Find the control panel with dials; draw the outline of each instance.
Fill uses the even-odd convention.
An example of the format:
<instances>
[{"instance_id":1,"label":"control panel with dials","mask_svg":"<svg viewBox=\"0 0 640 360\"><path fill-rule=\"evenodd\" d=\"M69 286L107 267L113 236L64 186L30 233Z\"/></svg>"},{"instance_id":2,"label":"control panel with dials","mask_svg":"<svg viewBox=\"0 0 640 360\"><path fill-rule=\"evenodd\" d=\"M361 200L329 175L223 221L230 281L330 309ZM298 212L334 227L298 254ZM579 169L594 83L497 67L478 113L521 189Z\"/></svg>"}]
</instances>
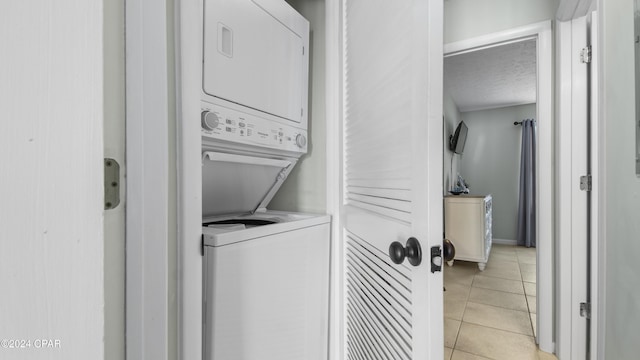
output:
<instances>
[{"instance_id":1,"label":"control panel with dials","mask_svg":"<svg viewBox=\"0 0 640 360\"><path fill-rule=\"evenodd\" d=\"M202 107L201 118L201 131L203 138L222 140L271 148L302 153L307 153L307 134L304 130L269 120L243 112L217 105L205 103Z\"/></svg>"}]
</instances>

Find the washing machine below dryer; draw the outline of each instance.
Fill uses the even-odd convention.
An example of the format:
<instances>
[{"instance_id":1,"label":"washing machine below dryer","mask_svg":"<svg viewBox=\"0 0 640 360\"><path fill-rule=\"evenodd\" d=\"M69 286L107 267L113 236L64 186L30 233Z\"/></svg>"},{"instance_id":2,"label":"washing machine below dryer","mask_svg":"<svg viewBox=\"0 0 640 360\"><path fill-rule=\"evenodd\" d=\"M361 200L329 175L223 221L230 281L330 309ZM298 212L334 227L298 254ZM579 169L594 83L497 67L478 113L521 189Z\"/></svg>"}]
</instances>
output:
<instances>
[{"instance_id":1,"label":"washing machine below dryer","mask_svg":"<svg viewBox=\"0 0 640 360\"><path fill-rule=\"evenodd\" d=\"M276 158L256 154L209 151L203 155L203 239L205 259L204 270L204 360L326 360L328 345L330 219L329 215L316 215L267 210L266 206L285 179L297 159L284 157Z\"/></svg>"}]
</instances>

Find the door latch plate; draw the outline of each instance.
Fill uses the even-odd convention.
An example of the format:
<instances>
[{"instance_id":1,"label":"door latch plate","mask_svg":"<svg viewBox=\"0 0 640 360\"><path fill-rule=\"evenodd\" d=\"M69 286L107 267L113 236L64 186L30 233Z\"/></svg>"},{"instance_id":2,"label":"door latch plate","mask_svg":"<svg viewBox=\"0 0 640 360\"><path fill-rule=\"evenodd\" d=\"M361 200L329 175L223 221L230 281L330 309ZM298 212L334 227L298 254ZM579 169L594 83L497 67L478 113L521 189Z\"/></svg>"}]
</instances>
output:
<instances>
[{"instance_id":1,"label":"door latch plate","mask_svg":"<svg viewBox=\"0 0 640 360\"><path fill-rule=\"evenodd\" d=\"M437 271L442 271L442 262L443 264L442 255L442 251L440 246L432 246L431 249L431 272L434 273Z\"/></svg>"},{"instance_id":2,"label":"door latch plate","mask_svg":"<svg viewBox=\"0 0 640 360\"><path fill-rule=\"evenodd\" d=\"M581 302L580 305L580 316L586 318L586 319L590 319L591 317L591 304L586 302Z\"/></svg>"},{"instance_id":3,"label":"door latch plate","mask_svg":"<svg viewBox=\"0 0 640 360\"><path fill-rule=\"evenodd\" d=\"M117 161L111 158L104 158L104 210L110 210L116 208L120 202L120 167Z\"/></svg>"},{"instance_id":4,"label":"door latch plate","mask_svg":"<svg viewBox=\"0 0 640 360\"><path fill-rule=\"evenodd\" d=\"M580 176L580 190L585 191L592 191L592 176L590 175L583 175L585 176Z\"/></svg>"}]
</instances>

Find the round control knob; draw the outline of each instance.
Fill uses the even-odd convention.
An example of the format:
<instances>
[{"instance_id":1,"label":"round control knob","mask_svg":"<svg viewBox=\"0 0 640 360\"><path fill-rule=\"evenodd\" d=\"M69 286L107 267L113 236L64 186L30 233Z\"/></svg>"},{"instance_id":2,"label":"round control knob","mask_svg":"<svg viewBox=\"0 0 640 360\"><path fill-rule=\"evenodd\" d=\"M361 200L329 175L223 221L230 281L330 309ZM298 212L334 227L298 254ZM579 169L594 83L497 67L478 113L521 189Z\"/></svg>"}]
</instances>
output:
<instances>
[{"instance_id":1,"label":"round control knob","mask_svg":"<svg viewBox=\"0 0 640 360\"><path fill-rule=\"evenodd\" d=\"M301 148L303 148L306 146L307 142L307 140L305 136L301 134L298 134L296 137L295 141L297 146Z\"/></svg>"},{"instance_id":2,"label":"round control knob","mask_svg":"<svg viewBox=\"0 0 640 360\"><path fill-rule=\"evenodd\" d=\"M201 124L202 128L209 131L213 130L219 126L220 120L217 114L214 113L209 111L203 111L201 115Z\"/></svg>"}]
</instances>

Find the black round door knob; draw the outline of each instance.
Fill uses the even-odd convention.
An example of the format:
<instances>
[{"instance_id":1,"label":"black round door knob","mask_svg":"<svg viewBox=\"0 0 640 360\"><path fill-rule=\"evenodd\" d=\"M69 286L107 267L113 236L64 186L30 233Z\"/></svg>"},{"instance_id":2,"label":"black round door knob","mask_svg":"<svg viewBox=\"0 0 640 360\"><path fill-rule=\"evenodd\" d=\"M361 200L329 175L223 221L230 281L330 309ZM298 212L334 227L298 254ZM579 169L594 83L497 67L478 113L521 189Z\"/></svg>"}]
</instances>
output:
<instances>
[{"instance_id":1,"label":"black round door knob","mask_svg":"<svg viewBox=\"0 0 640 360\"><path fill-rule=\"evenodd\" d=\"M444 239L443 244L443 256L445 261L450 261L454 259L455 255L455 247L452 242L448 239Z\"/></svg>"},{"instance_id":2,"label":"black round door knob","mask_svg":"<svg viewBox=\"0 0 640 360\"><path fill-rule=\"evenodd\" d=\"M391 243L389 249L389 255L392 261L397 264L401 264L404 261L405 257L405 249L403 245L399 242L395 241L396 242Z\"/></svg>"},{"instance_id":3,"label":"black round door knob","mask_svg":"<svg viewBox=\"0 0 640 360\"><path fill-rule=\"evenodd\" d=\"M389 248L389 255L392 261L396 264L401 264L406 257L410 264L414 266L420 265L422 257L421 247L417 239L412 237L407 240L406 244L407 245L403 247L401 243L397 242L392 242Z\"/></svg>"}]
</instances>

